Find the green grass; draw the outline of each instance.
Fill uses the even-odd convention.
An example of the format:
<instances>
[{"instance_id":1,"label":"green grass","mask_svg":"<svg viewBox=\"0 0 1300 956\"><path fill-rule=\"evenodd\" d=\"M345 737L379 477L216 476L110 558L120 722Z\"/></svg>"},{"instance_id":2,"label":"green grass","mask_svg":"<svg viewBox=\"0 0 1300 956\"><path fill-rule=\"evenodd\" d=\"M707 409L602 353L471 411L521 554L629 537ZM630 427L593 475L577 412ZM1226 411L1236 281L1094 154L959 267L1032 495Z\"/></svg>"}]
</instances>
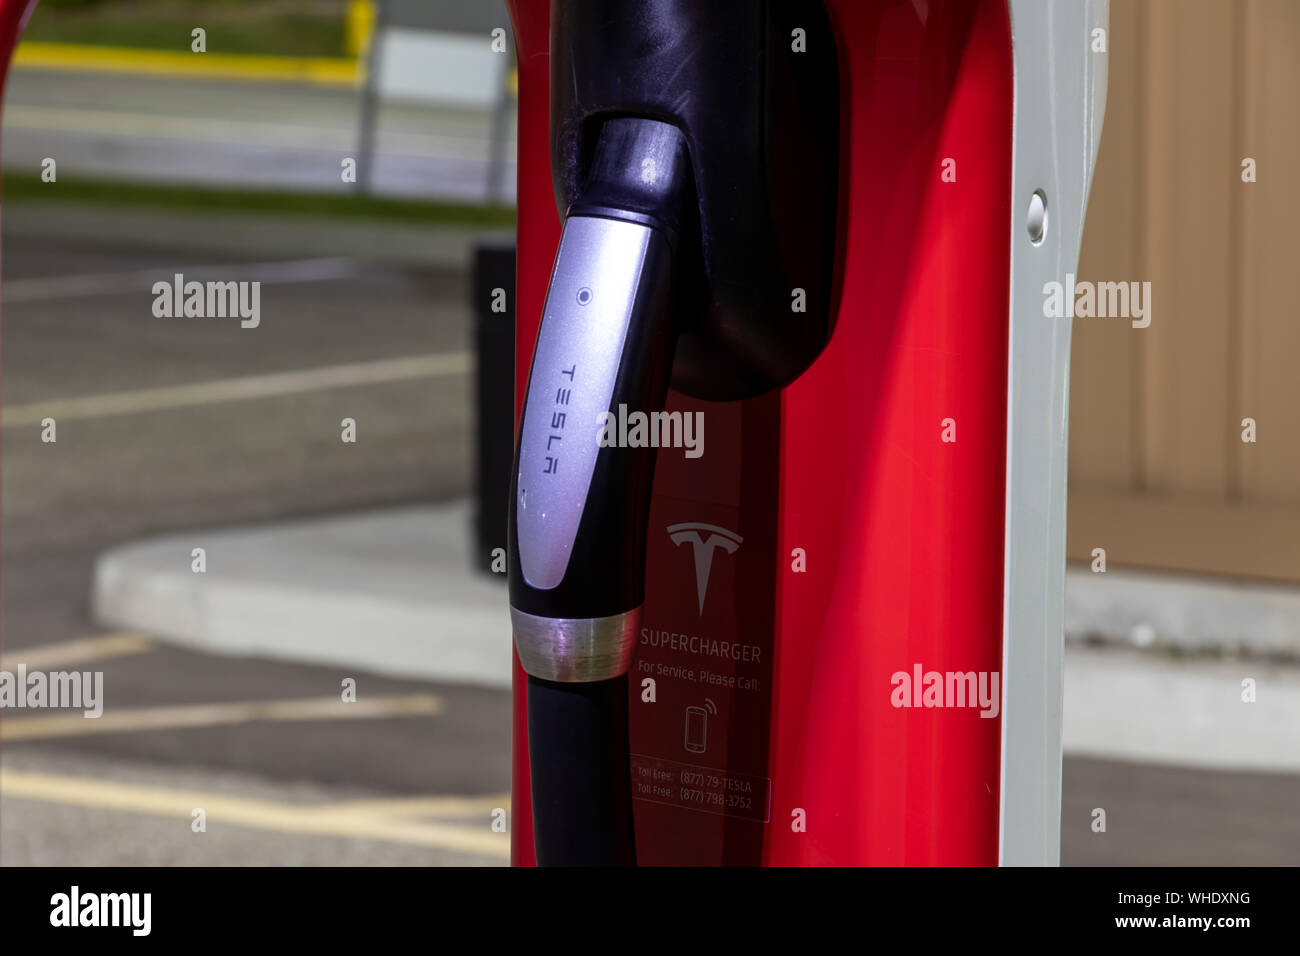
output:
<instances>
[{"instance_id":1,"label":"green grass","mask_svg":"<svg viewBox=\"0 0 1300 956\"><path fill-rule=\"evenodd\" d=\"M342 219L371 219L435 225L461 225L488 228L513 228L516 220L514 207L368 197L343 193L320 193L211 188L107 181L61 180L55 183L42 183L37 175L5 173L2 180L4 206L11 206L34 200L86 205L123 205L172 211L203 212L243 212L262 215L319 217Z\"/></svg>"},{"instance_id":2,"label":"green grass","mask_svg":"<svg viewBox=\"0 0 1300 956\"><path fill-rule=\"evenodd\" d=\"M206 29L206 52L295 56L340 57L345 55L344 0L305 3L270 0L193 3L180 0L144 0L80 3L52 3L41 0L23 35L25 41L142 48L190 52L192 31L196 26Z\"/></svg>"}]
</instances>

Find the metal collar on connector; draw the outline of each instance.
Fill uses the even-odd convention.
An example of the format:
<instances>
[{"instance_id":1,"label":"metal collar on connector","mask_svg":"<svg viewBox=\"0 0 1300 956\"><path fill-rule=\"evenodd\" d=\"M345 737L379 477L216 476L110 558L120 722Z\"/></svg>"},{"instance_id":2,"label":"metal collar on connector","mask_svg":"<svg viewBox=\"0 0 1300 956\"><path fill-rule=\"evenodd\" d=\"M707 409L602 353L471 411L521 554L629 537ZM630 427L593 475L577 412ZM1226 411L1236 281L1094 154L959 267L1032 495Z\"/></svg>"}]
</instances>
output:
<instances>
[{"instance_id":1,"label":"metal collar on connector","mask_svg":"<svg viewBox=\"0 0 1300 956\"><path fill-rule=\"evenodd\" d=\"M535 616L511 607L511 614L515 645L523 668L531 676L552 682L588 682L608 680L622 675L630 669L642 607L611 616L583 619L552 618Z\"/></svg>"}]
</instances>

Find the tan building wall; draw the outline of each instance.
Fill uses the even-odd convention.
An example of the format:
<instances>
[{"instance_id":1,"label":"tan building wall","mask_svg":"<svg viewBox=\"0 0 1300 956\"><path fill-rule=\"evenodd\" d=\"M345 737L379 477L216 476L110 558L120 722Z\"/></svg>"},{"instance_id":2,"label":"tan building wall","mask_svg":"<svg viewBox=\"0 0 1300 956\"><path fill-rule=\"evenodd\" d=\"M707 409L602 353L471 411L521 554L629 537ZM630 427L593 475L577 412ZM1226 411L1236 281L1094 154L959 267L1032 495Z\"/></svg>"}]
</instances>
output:
<instances>
[{"instance_id":1,"label":"tan building wall","mask_svg":"<svg viewBox=\"0 0 1300 956\"><path fill-rule=\"evenodd\" d=\"M1085 230L1079 280L1152 282L1150 327L1136 330L1123 318L1075 318L1073 329L1070 440L1069 556L1088 561L1093 548L1106 548L1108 564L1300 581L1300 0L1111 0L1107 113ZM1242 160L1257 161L1257 183L1242 182ZM1242 418L1257 422L1257 442L1242 442Z\"/></svg>"}]
</instances>

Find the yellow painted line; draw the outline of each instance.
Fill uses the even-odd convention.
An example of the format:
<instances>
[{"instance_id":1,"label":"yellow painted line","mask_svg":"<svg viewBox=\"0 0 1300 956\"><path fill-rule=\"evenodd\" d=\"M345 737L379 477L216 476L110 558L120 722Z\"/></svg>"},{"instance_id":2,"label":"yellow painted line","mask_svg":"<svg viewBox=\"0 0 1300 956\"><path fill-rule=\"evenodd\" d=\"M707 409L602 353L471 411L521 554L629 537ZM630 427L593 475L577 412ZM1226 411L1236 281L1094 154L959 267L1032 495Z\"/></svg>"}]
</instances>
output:
<instances>
[{"instance_id":1,"label":"yellow painted line","mask_svg":"<svg viewBox=\"0 0 1300 956\"><path fill-rule=\"evenodd\" d=\"M0 740L7 741L192 728L242 724L263 721L297 721L365 719L437 715L443 712L442 700L432 694L365 698L347 704L339 696L293 700L251 701L226 703L118 709L106 708L99 718L89 718L79 711L29 717L4 716L0 721Z\"/></svg>"},{"instance_id":2,"label":"yellow painted line","mask_svg":"<svg viewBox=\"0 0 1300 956\"><path fill-rule=\"evenodd\" d=\"M350 801L331 805L336 809L386 816L452 818L463 818L481 815L488 818L497 808L510 810L510 797L509 792L477 797L449 796L396 798Z\"/></svg>"},{"instance_id":3,"label":"yellow painted line","mask_svg":"<svg viewBox=\"0 0 1300 956\"><path fill-rule=\"evenodd\" d=\"M369 50L377 16L376 4L371 0L349 0L345 16L345 40L347 53L352 56L364 56Z\"/></svg>"},{"instance_id":4,"label":"yellow painted line","mask_svg":"<svg viewBox=\"0 0 1300 956\"><path fill-rule=\"evenodd\" d=\"M0 428L39 425L47 417L60 421L145 413L236 401L262 399L334 389L467 374L474 367L472 354L462 351L336 365L302 370L64 399L54 399L4 407L0 412Z\"/></svg>"},{"instance_id":5,"label":"yellow painted line","mask_svg":"<svg viewBox=\"0 0 1300 956\"><path fill-rule=\"evenodd\" d=\"M325 86L352 87L360 83L364 73L357 60L349 58L299 57L142 49L54 43L23 42L17 48L13 60L15 67L50 70L128 73L259 81L306 83Z\"/></svg>"},{"instance_id":6,"label":"yellow painted line","mask_svg":"<svg viewBox=\"0 0 1300 956\"><path fill-rule=\"evenodd\" d=\"M291 804L219 794L121 783L87 778L0 769L0 793L9 798L155 816L192 820L195 808L203 809L209 833L215 823L285 833L364 839L435 848L504 860L509 858L509 835L491 831L489 816L473 827L423 821L397 820L338 805Z\"/></svg>"},{"instance_id":7,"label":"yellow painted line","mask_svg":"<svg viewBox=\"0 0 1300 956\"><path fill-rule=\"evenodd\" d=\"M17 650L0 656L0 670L13 671L20 665L33 669L46 669L76 663L97 661L151 651L153 645L144 637L136 633L125 632L78 639Z\"/></svg>"}]
</instances>

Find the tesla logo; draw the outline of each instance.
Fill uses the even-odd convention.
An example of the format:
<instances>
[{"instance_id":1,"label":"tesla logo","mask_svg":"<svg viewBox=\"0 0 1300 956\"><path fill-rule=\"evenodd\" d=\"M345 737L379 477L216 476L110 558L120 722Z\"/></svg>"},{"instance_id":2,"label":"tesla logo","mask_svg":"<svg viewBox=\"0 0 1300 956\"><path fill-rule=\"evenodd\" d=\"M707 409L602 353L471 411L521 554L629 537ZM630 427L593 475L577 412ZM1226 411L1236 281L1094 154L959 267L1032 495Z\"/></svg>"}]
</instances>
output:
<instances>
[{"instance_id":1,"label":"tesla logo","mask_svg":"<svg viewBox=\"0 0 1300 956\"><path fill-rule=\"evenodd\" d=\"M701 614L705 600L712 561L715 549L721 547L729 554L735 554L743 540L738 534L718 526L699 522L688 522L668 526L667 530L671 541L678 546L688 543L692 544L696 576L699 609Z\"/></svg>"}]
</instances>

